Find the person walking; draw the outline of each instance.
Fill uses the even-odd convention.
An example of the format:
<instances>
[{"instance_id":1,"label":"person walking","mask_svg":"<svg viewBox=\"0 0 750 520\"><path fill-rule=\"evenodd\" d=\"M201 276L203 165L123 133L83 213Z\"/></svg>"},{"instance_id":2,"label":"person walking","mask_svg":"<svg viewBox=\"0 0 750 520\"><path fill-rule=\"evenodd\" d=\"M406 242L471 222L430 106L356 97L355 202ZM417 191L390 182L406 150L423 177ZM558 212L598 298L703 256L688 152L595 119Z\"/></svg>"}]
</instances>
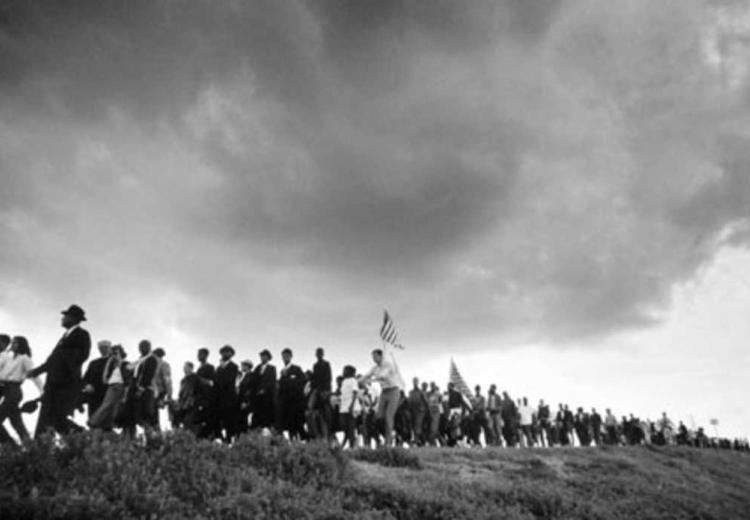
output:
<instances>
[{"instance_id":1,"label":"person walking","mask_svg":"<svg viewBox=\"0 0 750 520\"><path fill-rule=\"evenodd\" d=\"M100 357L89 362L83 377L84 388L83 389L84 399L87 405L89 421L101 404L104 398L107 388L103 375L105 366L108 360L112 343L107 340L102 340L97 343Z\"/></svg>"},{"instance_id":2,"label":"person walking","mask_svg":"<svg viewBox=\"0 0 750 520\"><path fill-rule=\"evenodd\" d=\"M14 336L11 341L9 350L0 353L0 392L2 392L2 399L0 406L0 442L13 442L2 424L6 418L10 420L11 425L23 443L30 441L30 436L22 419L19 407L23 397L22 384L33 369L33 363L31 359L31 351L27 339L22 336ZM44 389L38 377L31 377L32 380L37 387L41 395Z\"/></svg>"},{"instance_id":3,"label":"person walking","mask_svg":"<svg viewBox=\"0 0 750 520\"><path fill-rule=\"evenodd\" d=\"M61 324L65 332L45 362L28 373L27 377L35 377L45 373L47 374L41 401L41 405L35 433L35 438L53 428L58 434L66 434L72 430L81 431L81 427L69 419L77 405L81 390L81 367L89 357L91 346L90 333L81 327L81 323L86 320L85 312L79 305L72 305L62 312Z\"/></svg>"},{"instance_id":4,"label":"person walking","mask_svg":"<svg viewBox=\"0 0 750 520\"><path fill-rule=\"evenodd\" d=\"M399 405L400 397L400 378L393 365L385 360L382 349L374 349L371 355L375 364L371 369L363 378L365 383L372 381L378 382L381 387L381 392L379 398L377 417L384 420L385 426L385 446L392 446L393 440L394 418Z\"/></svg>"},{"instance_id":5,"label":"person walking","mask_svg":"<svg viewBox=\"0 0 750 520\"><path fill-rule=\"evenodd\" d=\"M101 404L90 418L88 422L89 427L94 428L101 429L105 431L112 431L116 419L125 399L125 391L126 387L130 382L128 377L130 374L124 367L125 352L122 346L118 344L111 347L109 356L106 362L102 375L102 380L106 387L105 394Z\"/></svg>"}]
</instances>

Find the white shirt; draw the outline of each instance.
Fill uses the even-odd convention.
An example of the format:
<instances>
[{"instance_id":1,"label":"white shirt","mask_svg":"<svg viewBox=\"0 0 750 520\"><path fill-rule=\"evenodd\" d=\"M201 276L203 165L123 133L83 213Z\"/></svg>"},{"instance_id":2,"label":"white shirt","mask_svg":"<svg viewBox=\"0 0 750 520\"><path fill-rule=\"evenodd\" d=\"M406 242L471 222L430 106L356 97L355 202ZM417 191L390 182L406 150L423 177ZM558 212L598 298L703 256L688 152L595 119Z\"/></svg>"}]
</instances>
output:
<instances>
[{"instance_id":1,"label":"white shirt","mask_svg":"<svg viewBox=\"0 0 750 520\"><path fill-rule=\"evenodd\" d=\"M351 405L354 401L354 409L357 409L358 402L355 398L358 391L358 385L357 381L354 377L350 377L343 380L341 385L340 408L340 413L349 413Z\"/></svg>"},{"instance_id":2,"label":"white shirt","mask_svg":"<svg viewBox=\"0 0 750 520\"><path fill-rule=\"evenodd\" d=\"M15 353L9 350L0 353L0 381L22 383L24 382L29 372L34 368L33 363L30 357L24 354L15 355ZM42 386L38 378L32 379L41 392Z\"/></svg>"},{"instance_id":3,"label":"white shirt","mask_svg":"<svg viewBox=\"0 0 750 520\"><path fill-rule=\"evenodd\" d=\"M520 417L520 421L521 425L531 425L533 422L533 418L534 410L531 406L525 405L521 405L518 410Z\"/></svg>"},{"instance_id":4,"label":"white shirt","mask_svg":"<svg viewBox=\"0 0 750 520\"><path fill-rule=\"evenodd\" d=\"M382 389L395 388L400 388L400 378L392 365L384 359L383 359L379 365L375 364L365 377L367 379L371 379L379 382Z\"/></svg>"}]
</instances>

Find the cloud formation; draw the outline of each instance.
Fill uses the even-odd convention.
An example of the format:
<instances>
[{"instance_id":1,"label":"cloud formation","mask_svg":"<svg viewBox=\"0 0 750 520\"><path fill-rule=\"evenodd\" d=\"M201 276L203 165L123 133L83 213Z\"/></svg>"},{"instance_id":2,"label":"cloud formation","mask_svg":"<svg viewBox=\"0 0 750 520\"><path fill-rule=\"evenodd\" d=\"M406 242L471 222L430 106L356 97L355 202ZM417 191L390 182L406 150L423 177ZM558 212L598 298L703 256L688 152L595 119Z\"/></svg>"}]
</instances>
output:
<instances>
[{"instance_id":1,"label":"cloud formation","mask_svg":"<svg viewBox=\"0 0 750 520\"><path fill-rule=\"evenodd\" d=\"M30 309L42 302L84 301L110 319L134 325L168 315L168 327L191 332L253 334L261 338L291 338L284 329L348 338L362 333L358 319L375 317L384 303L425 343L504 335L566 343L656 323L669 304L673 284L692 278L726 240L745 247L750 213L747 69L749 15L739 4L694 1L572 2L331 1L321 2L110 2L8 2L0 12L0 240L5 245L0 267L7 275L0 308L15 310L19 293Z\"/></svg>"}]
</instances>

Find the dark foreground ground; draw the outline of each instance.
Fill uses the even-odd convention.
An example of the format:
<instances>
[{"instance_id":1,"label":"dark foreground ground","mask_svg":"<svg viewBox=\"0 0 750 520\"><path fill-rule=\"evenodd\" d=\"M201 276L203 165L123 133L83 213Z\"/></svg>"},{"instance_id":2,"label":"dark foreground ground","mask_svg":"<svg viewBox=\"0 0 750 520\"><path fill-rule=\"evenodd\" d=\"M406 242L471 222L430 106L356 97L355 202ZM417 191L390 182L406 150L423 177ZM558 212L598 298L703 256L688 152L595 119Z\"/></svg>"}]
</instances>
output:
<instances>
[{"instance_id":1,"label":"dark foreground ground","mask_svg":"<svg viewBox=\"0 0 750 520\"><path fill-rule=\"evenodd\" d=\"M747 453L681 448L536 449L532 450L480 449L425 449L340 452L318 444L290 445L281 439L250 437L230 447L198 441L180 433L138 443L113 438L85 435L69 438L62 448L49 442L37 443L25 451L3 449L0 453L0 518L313 518L328 519L377 518L435 518L454 519L511 518L515 519L554 518L625 519L670 518L701 519L750 519L750 457Z\"/></svg>"}]
</instances>

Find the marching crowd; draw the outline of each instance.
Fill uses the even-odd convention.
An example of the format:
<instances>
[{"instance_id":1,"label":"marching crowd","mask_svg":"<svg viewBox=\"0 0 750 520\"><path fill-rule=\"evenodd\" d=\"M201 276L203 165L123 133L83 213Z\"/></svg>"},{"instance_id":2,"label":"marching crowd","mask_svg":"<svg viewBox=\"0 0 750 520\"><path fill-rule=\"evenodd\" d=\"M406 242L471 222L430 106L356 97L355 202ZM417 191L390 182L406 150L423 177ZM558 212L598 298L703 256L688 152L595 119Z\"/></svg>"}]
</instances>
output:
<instances>
[{"instance_id":1,"label":"marching crowd","mask_svg":"<svg viewBox=\"0 0 750 520\"><path fill-rule=\"evenodd\" d=\"M292 440L320 439L340 443L345 447L395 445L483 446L527 447L671 444L750 451L749 441L709 438L702 428L690 431L681 421L677 425L664 413L658 421L643 421L633 416L617 418L608 408L602 413L560 403L555 410L543 401L534 406L526 398L514 399L491 384L486 395L478 385L472 395L461 381L449 382L444 392L436 383L421 382L415 378L410 389L405 388L397 369L378 348L372 351L373 366L362 375L351 365L344 366L342 374L335 377L321 347L316 350L316 361L308 371L294 363L291 349L281 350L278 370L268 349L260 352L257 364L248 359L235 364L235 350L227 344L219 349L219 363L212 365L208 348L197 349L197 363L185 362L179 384L173 388L171 367L162 348L153 348L147 339L138 344L138 359L130 361L123 346L104 340L97 342L99 356L83 367L91 352L91 338L81 324L86 319L84 310L74 304L62 312L63 336L44 363L34 368L27 339L0 334L0 442L14 442L2 423L8 420L22 442L31 439L21 415L40 406L35 436L51 429L61 434L84 429L70 418L76 409L87 408L88 428L134 435L139 427L147 434L161 429L159 410L166 409L172 428L183 428L202 438L230 441L249 430L284 433ZM29 378L40 390L40 398L22 403L21 384ZM43 386L39 375L47 373Z\"/></svg>"}]
</instances>

